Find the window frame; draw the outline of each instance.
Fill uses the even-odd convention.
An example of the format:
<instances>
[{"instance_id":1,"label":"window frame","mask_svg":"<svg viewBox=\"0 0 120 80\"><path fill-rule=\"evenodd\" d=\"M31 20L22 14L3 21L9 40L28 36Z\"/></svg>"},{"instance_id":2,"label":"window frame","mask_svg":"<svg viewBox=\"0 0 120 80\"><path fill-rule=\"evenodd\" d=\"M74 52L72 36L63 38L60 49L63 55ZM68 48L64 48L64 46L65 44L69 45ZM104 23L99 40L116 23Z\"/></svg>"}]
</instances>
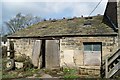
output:
<instances>
[{"instance_id":1,"label":"window frame","mask_svg":"<svg viewBox=\"0 0 120 80\"><path fill-rule=\"evenodd\" d=\"M100 42L93 42L95 43L91 42L85 42L83 43L84 47L84 51L100 51L102 50L102 43ZM87 45L89 45L88 49L87 50ZM98 48L95 49L96 45ZM86 45L86 49L85 47ZM92 48L89 48L90 47ZM97 49L98 49L99 50L97 50Z\"/></svg>"}]
</instances>

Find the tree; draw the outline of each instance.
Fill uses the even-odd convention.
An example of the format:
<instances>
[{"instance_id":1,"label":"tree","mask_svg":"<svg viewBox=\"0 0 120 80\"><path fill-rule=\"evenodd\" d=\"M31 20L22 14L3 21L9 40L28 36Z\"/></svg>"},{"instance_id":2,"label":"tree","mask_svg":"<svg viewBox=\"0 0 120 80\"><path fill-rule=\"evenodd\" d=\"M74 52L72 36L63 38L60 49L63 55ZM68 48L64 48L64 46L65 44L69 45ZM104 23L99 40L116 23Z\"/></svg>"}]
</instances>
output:
<instances>
[{"instance_id":1,"label":"tree","mask_svg":"<svg viewBox=\"0 0 120 80\"><path fill-rule=\"evenodd\" d=\"M15 33L17 31L25 28L32 25L37 23L41 21L42 19L40 17L29 15L31 14L24 15L20 13L18 13L15 17L11 19L7 22L5 22L5 25L10 29L8 30L12 33Z\"/></svg>"}]
</instances>

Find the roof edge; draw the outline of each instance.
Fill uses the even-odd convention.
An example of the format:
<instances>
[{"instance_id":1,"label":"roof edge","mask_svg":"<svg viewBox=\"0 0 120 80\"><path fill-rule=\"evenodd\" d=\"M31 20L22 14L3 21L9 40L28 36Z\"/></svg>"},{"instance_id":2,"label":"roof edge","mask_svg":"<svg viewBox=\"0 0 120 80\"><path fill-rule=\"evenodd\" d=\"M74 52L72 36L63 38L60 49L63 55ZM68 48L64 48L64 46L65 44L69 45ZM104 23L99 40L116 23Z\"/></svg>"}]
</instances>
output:
<instances>
[{"instance_id":1,"label":"roof edge","mask_svg":"<svg viewBox=\"0 0 120 80\"><path fill-rule=\"evenodd\" d=\"M56 37L56 38L69 37L98 37L102 36L100 37L109 36L117 36L119 34L115 33L110 33L112 34L99 34L85 35L55 35L51 36L53 35L49 36L22 36L24 37L20 36L16 36L18 37L13 36L9 36L6 38L10 39L14 39L27 38L35 38L44 39Z\"/></svg>"}]
</instances>

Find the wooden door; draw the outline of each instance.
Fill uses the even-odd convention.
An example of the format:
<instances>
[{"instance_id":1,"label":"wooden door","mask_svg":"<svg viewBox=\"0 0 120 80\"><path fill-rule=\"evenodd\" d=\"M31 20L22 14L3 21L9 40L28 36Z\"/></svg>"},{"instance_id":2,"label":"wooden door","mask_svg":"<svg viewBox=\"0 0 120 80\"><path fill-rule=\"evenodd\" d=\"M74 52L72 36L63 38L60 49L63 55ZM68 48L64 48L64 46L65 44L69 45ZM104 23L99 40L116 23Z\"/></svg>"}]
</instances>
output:
<instances>
[{"instance_id":1,"label":"wooden door","mask_svg":"<svg viewBox=\"0 0 120 80\"><path fill-rule=\"evenodd\" d=\"M46 56L45 54L46 58L45 56L46 60L46 68L55 68L59 67L60 63L59 57L60 59L59 54L60 56L59 51L60 53L59 48L59 40L46 40L46 52L45 50Z\"/></svg>"},{"instance_id":2,"label":"wooden door","mask_svg":"<svg viewBox=\"0 0 120 80\"><path fill-rule=\"evenodd\" d=\"M41 40L36 40L34 43L32 53L32 62L34 66L34 67L38 67L39 65L39 61L41 49L41 44L42 44Z\"/></svg>"}]
</instances>

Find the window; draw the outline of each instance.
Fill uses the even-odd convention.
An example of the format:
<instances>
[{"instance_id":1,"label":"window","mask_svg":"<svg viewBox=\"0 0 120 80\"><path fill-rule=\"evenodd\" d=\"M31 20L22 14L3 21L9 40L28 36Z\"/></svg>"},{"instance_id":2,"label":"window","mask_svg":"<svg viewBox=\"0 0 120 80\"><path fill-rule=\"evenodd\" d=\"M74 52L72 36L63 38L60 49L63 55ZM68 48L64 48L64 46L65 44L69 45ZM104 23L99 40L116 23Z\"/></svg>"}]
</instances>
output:
<instances>
[{"instance_id":1,"label":"window","mask_svg":"<svg viewBox=\"0 0 120 80\"><path fill-rule=\"evenodd\" d=\"M84 43L84 51L101 51L101 44L99 43Z\"/></svg>"},{"instance_id":2,"label":"window","mask_svg":"<svg viewBox=\"0 0 120 80\"><path fill-rule=\"evenodd\" d=\"M93 44L93 51L101 51L101 45L99 44Z\"/></svg>"},{"instance_id":3,"label":"window","mask_svg":"<svg viewBox=\"0 0 120 80\"><path fill-rule=\"evenodd\" d=\"M85 44L84 47L84 51L92 51L92 45L88 44Z\"/></svg>"}]
</instances>

